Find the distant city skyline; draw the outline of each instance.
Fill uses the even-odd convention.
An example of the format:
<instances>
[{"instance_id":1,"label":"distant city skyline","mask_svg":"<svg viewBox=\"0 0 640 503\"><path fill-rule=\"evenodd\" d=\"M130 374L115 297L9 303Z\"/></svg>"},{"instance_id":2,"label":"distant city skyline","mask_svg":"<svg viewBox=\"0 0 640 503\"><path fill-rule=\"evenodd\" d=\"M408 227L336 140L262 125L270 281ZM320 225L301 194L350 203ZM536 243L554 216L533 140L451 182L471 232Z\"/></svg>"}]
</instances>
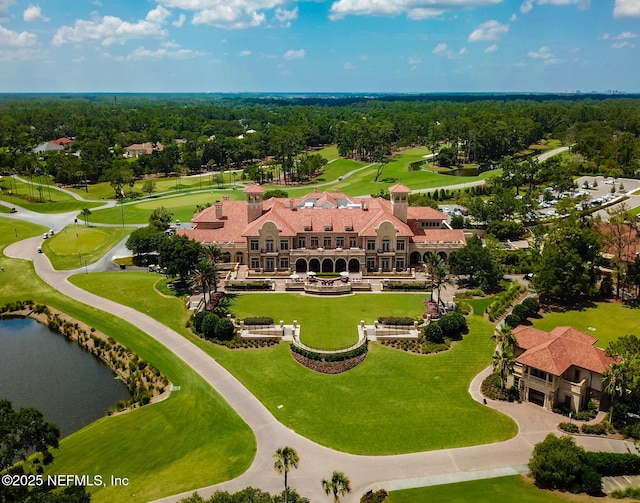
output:
<instances>
[{"instance_id":1,"label":"distant city skyline","mask_svg":"<svg viewBox=\"0 0 640 503\"><path fill-rule=\"evenodd\" d=\"M275 92L325 92L435 93L440 92L640 92L640 71L637 66L640 29L640 0L347 0L307 1L271 0L118 0L40 1L0 0L0 92Z\"/></svg>"}]
</instances>

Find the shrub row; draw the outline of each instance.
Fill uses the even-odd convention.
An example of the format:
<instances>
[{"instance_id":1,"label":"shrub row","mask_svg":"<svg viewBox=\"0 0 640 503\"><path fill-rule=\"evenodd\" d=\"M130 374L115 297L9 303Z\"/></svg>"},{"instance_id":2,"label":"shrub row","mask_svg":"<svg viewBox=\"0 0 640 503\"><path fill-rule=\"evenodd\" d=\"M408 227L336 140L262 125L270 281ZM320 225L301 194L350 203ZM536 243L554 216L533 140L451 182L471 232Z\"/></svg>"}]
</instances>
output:
<instances>
[{"instance_id":1,"label":"shrub row","mask_svg":"<svg viewBox=\"0 0 640 503\"><path fill-rule=\"evenodd\" d=\"M27 309L31 309L34 304L32 300L26 300L24 301L16 301L12 303L8 303L0 307L0 313L20 311Z\"/></svg>"},{"instance_id":2,"label":"shrub row","mask_svg":"<svg viewBox=\"0 0 640 503\"><path fill-rule=\"evenodd\" d=\"M338 353L321 353L300 348L296 346L292 343L290 346L292 352L299 354L307 359L328 362L334 362L341 361L357 357L367 352L368 348L366 343L359 347L352 350Z\"/></svg>"},{"instance_id":3,"label":"shrub row","mask_svg":"<svg viewBox=\"0 0 640 503\"><path fill-rule=\"evenodd\" d=\"M570 423L564 422L559 424L559 428L563 431L567 432L568 433L578 433L580 428L577 424L573 423Z\"/></svg>"},{"instance_id":4,"label":"shrub row","mask_svg":"<svg viewBox=\"0 0 640 503\"><path fill-rule=\"evenodd\" d=\"M384 317L378 317L378 323L391 326L402 326L413 325L415 319L408 317L382 316Z\"/></svg>"},{"instance_id":5,"label":"shrub row","mask_svg":"<svg viewBox=\"0 0 640 503\"><path fill-rule=\"evenodd\" d=\"M433 322L426 326L423 332L426 341L437 344L443 344L445 339L454 340L459 340L462 338L462 334L467 332L467 322L463 315L456 312L452 312L440 318L437 322Z\"/></svg>"},{"instance_id":6,"label":"shrub row","mask_svg":"<svg viewBox=\"0 0 640 503\"><path fill-rule=\"evenodd\" d=\"M586 452L586 461L591 466L602 476L640 475L640 456L629 453L595 452Z\"/></svg>"},{"instance_id":7,"label":"shrub row","mask_svg":"<svg viewBox=\"0 0 640 503\"><path fill-rule=\"evenodd\" d=\"M413 282L411 283L394 282L390 282L385 284L384 288L391 290L422 290L426 289L426 283Z\"/></svg>"},{"instance_id":8,"label":"shrub row","mask_svg":"<svg viewBox=\"0 0 640 503\"><path fill-rule=\"evenodd\" d=\"M540 306L539 302L535 299L531 297L527 297L524 301L513 308L512 313L505 318L505 322L509 327L514 328L518 326L528 318L538 313Z\"/></svg>"},{"instance_id":9,"label":"shrub row","mask_svg":"<svg viewBox=\"0 0 640 503\"><path fill-rule=\"evenodd\" d=\"M235 290L271 290L271 284L266 282L253 282L251 283L235 283L230 285L229 288Z\"/></svg>"},{"instance_id":10,"label":"shrub row","mask_svg":"<svg viewBox=\"0 0 640 503\"><path fill-rule=\"evenodd\" d=\"M264 316L258 316L254 317L248 317L243 319L245 326L273 325L274 323L273 318Z\"/></svg>"},{"instance_id":11,"label":"shrub row","mask_svg":"<svg viewBox=\"0 0 640 503\"><path fill-rule=\"evenodd\" d=\"M492 303L486 309L489 319L492 322L502 316L506 310L510 307L514 300L518 298L525 290L524 286L514 282L507 290L497 295Z\"/></svg>"}]
</instances>

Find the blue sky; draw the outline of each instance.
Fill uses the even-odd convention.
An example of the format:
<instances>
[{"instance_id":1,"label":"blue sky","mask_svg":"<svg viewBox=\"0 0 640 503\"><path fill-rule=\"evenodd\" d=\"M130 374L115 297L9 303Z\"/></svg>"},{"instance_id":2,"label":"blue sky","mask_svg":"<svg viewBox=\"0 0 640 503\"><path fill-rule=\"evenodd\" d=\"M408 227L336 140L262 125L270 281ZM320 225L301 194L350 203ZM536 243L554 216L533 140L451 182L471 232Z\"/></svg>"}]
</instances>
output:
<instances>
[{"instance_id":1,"label":"blue sky","mask_svg":"<svg viewBox=\"0 0 640 503\"><path fill-rule=\"evenodd\" d=\"M0 0L0 92L519 92L586 92L612 90L640 93L640 0L309 0L44 0L38 1Z\"/></svg>"}]
</instances>

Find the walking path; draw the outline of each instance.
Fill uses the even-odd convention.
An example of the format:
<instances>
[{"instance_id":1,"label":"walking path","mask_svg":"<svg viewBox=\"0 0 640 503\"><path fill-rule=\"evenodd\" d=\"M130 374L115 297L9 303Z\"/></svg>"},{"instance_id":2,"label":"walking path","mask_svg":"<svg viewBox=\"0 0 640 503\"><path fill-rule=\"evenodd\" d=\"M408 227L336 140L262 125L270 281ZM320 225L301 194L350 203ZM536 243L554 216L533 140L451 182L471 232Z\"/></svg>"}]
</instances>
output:
<instances>
[{"instance_id":1,"label":"walking path","mask_svg":"<svg viewBox=\"0 0 640 503\"><path fill-rule=\"evenodd\" d=\"M515 438L499 443L429 452L377 457L346 454L319 445L297 434L277 421L271 413L230 373L204 352L177 333L153 319L135 310L79 289L67 281L69 271L54 271L47 257L36 252L39 238L32 238L14 244L4 249L7 256L32 260L36 271L46 282L68 296L129 321L163 344L188 364L216 389L254 431L257 443L257 454L249 470L236 479L198 490L205 498L218 489L235 491L251 485L274 493L282 490L282 478L273 468L273 453L279 448L287 445L293 447L300 456L300 467L289 475L290 485L313 501L326 500L319 481L330 476L334 470L344 471L352 481L352 493L344 501L357 501L365 490L379 487L392 488L417 487L422 485L497 476L521 472L528 461L534 444L540 441L551 431L555 431L560 417L533 404L487 401L489 406L512 417L519 425L519 433ZM597 449L626 452L628 446L621 440L590 439L586 442ZM479 385L488 369L471 383L470 394L480 402ZM174 502L190 493L163 498L163 502ZM579 437L580 444L586 438Z\"/></svg>"}]
</instances>

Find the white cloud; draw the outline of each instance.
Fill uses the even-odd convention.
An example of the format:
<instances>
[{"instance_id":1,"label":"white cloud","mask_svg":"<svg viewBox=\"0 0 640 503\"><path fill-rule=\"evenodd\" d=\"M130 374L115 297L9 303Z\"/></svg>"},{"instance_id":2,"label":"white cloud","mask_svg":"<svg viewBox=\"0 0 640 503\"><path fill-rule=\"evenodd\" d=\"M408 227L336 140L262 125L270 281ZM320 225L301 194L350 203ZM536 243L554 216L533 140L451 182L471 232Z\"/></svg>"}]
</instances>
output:
<instances>
[{"instance_id":1,"label":"white cloud","mask_svg":"<svg viewBox=\"0 0 640 503\"><path fill-rule=\"evenodd\" d=\"M0 61L10 61L8 62L19 61L47 60L48 52L44 51L39 48L18 48L16 49L0 49Z\"/></svg>"},{"instance_id":2,"label":"white cloud","mask_svg":"<svg viewBox=\"0 0 640 503\"><path fill-rule=\"evenodd\" d=\"M72 58L71 61L74 64L80 64L88 60L87 59L85 56L79 56L81 57Z\"/></svg>"},{"instance_id":3,"label":"white cloud","mask_svg":"<svg viewBox=\"0 0 640 503\"><path fill-rule=\"evenodd\" d=\"M298 59L302 59L306 56L306 51L303 49L296 50L290 49L283 56L283 58L289 60Z\"/></svg>"},{"instance_id":4,"label":"white cloud","mask_svg":"<svg viewBox=\"0 0 640 503\"><path fill-rule=\"evenodd\" d=\"M544 46L537 51L529 51L528 56L534 59L539 59L543 61L545 65L554 64L561 62L561 60L555 57L555 54L551 53L548 47Z\"/></svg>"},{"instance_id":5,"label":"white cloud","mask_svg":"<svg viewBox=\"0 0 640 503\"><path fill-rule=\"evenodd\" d=\"M356 66L349 62L347 62L342 64L342 67L344 70L351 71L356 69Z\"/></svg>"},{"instance_id":6,"label":"white cloud","mask_svg":"<svg viewBox=\"0 0 640 503\"><path fill-rule=\"evenodd\" d=\"M611 47L615 49L630 48L634 48L635 44L632 43L627 40L625 40L625 41L613 43Z\"/></svg>"},{"instance_id":7,"label":"white cloud","mask_svg":"<svg viewBox=\"0 0 640 503\"><path fill-rule=\"evenodd\" d=\"M610 37L608 33L604 33L600 38L600 40L608 40Z\"/></svg>"},{"instance_id":8,"label":"white cloud","mask_svg":"<svg viewBox=\"0 0 640 503\"><path fill-rule=\"evenodd\" d=\"M251 51L249 50L243 50L238 53L238 56L245 57L251 55Z\"/></svg>"},{"instance_id":9,"label":"white cloud","mask_svg":"<svg viewBox=\"0 0 640 503\"><path fill-rule=\"evenodd\" d=\"M206 55L206 53L187 49L170 50L165 48L160 48L153 50L147 49L144 47L139 47L127 56L113 56L109 54L104 54L107 56L112 58L117 61L131 62L145 60L151 60L170 59L179 60L192 59L196 57Z\"/></svg>"},{"instance_id":10,"label":"white cloud","mask_svg":"<svg viewBox=\"0 0 640 503\"><path fill-rule=\"evenodd\" d=\"M192 24L202 24L229 29L241 29L259 26L265 23L266 19L265 11L271 10L285 6L290 0L155 0L159 3L169 8L176 8L188 11L194 12ZM285 17L293 15L294 10L297 17L297 8L291 11L281 10L280 14L276 13L276 19L279 14Z\"/></svg>"},{"instance_id":11,"label":"white cloud","mask_svg":"<svg viewBox=\"0 0 640 503\"><path fill-rule=\"evenodd\" d=\"M502 24L495 20L490 20L480 25L469 35L468 39L470 42L487 41L498 41L502 35L506 34L509 30L509 26L505 24Z\"/></svg>"},{"instance_id":12,"label":"white cloud","mask_svg":"<svg viewBox=\"0 0 640 503\"><path fill-rule=\"evenodd\" d=\"M615 40L625 40L638 38L638 35L634 33L630 32L622 32L617 36L612 39Z\"/></svg>"},{"instance_id":13,"label":"white cloud","mask_svg":"<svg viewBox=\"0 0 640 503\"><path fill-rule=\"evenodd\" d=\"M368 56L366 55L362 55L360 58L361 61L368 61Z\"/></svg>"},{"instance_id":14,"label":"white cloud","mask_svg":"<svg viewBox=\"0 0 640 503\"><path fill-rule=\"evenodd\" d=\"M297 19L298 15L298 9L297 5L294 9L290 10L283 9L279 7L275 9L275 18L282 26L287 28L291 26L291 21Z\"/></svg>"},{"instance_id":15,"label":"white cloud","mask_svg":"<svg viewBox=\"0 0 640 503\"><path fill-rule=\"evenodd\" d=\"M461 48L457 53L452 50L446 43L439 43L432 52L434 55L446 57L450 59L454 59L467 53L468 51L466 47Z\"/></svg>"},{"instance_id":16,"label":"white cloud","mask_svg":"<svg viewBox=\"0 0 640 503\"><path fill-rule=\"evenodd\" d=\"M496 44L494 44L488 47L484 50L485 53L489 53L496 52L498 49L498 45Z\"/></svg>"},{"instance_id":17,"label":"white cloud","mask_svg":"<svg viewBox=\"0 0 640 503\"><path fill-rule=\"evenodd\" d=\"M350 15L389 16L395 16L405 13L409 19L418 20L439 16L448 11L459 10L487 5L499 4L503 0L386 0L382 1L362 0L337 0L332 5L330 11L330 18L334 20L341 19Z\"/></svg>"},{"instance_id":18,"label":"white cloud","mask_svg":"<svg viewBox=\"0 0 640 503\"><path fill-rule=\"evenodd\" d=\"M149 12L144 20L132 23L113 16L106 16L102 17L94 15L92 20L76 20L74 26L64 26L58 29L53 39L53 44L57 46L67 43L80 43L86 40L100 41L102 45L110 45L116 43L123 43L129 39L163 38L167 36L167 31L163 27L172 13L160 5Z\"/></svg>"},{"instance_id":19,"label":"white cloud","mask_svg":"<svg viewBox=\"0 0 640 503\"><path fill-rule=\"evenodd\" d=\"M590 5L590 0L526 0L521 4L520 11L521 13L526 14L530 12L535 4L540 5L548 4L553 5L568 5L577 4L580 9L588 9Z\"/></svg>"},{"instance_id":20,"label":"white cloud","mask_svg":"<svg viewBox=\"0 0 640 503\"><path fill-rule=\"evenodd\" d=\"M19 33L0 26L0 47L15 48L31 48L38 45L38 39L36 35L32 33L24 31Z\"/></svg>"},{"instance_id":21,"label":"white cloud","mask_svg":"<svg viewBox=\"0 0 640 503\"><path fill-rule=\"evenodd\" d=\"M615 5L613 13L614 17L640 17L640 1L636 0L615 0Z\"/></svg>"},{"instance_id":22,"label":"white cloud","mask_svg":"<svg viewBox=\"0 0 640 503\"><path fill-rule=\"evenodd\" d=\"M412 66L414 66L420 64L422 61L420 57L411 57L407 58L407 63Z\"/></svg>"},{"instance_id":23,"label":"white cloud","mask_svg":"<svg viewBox=\"0 0 640 503\"><path fill-rule=\"evenodd\" d=\"M23 17L24 21L29 22L40 20L44 22L48 22L50 18L43 16L40 6L35 5L31 5L26 9L24 10Z\"/></svg>"},{"instance_id":24,"label":"white cloud","mask_svg":"<svg viewBox=\"0 0 640 503\"><path fill-rule=\"evenodd\" d=\"M16 3L15 0L0 0L0 16L5 16L8 14L8 10L10 6L14 5Z\"/></svg>"},{"instance_id":25,"label":"white cloud","mask_svg":"<svg viewBox=\"0 0 640 503\"><path fill-rule=\"evenodd\" d=\"M509 21L512 22L518 21L516 20L518 19L516 14L512 14L510 17Z\"/></svg>"},{"instance_id":26,"label":"white cloud","mask_svg":"<svg viewBox=\"0 0 640 503\"><path fill-rule=\"evenodd\" d=\"M183 25L186 20L186 15L184 14L180 14L179 18L171 24L174 26L179 28L183 26Z\"/></svg>"}]
</instances>

